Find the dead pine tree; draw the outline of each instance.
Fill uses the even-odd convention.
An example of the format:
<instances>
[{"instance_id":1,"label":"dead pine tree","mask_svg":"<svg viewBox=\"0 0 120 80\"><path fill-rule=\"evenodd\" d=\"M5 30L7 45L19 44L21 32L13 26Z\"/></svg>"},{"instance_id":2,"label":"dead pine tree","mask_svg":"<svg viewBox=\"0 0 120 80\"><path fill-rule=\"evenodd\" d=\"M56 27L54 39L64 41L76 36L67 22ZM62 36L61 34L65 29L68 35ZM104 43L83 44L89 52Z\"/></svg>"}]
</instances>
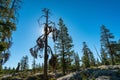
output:
<instances>
[{"instance_id":1,"label":"dead pine tree","mask_svg":"<svg viewBox=\"0 0 120 80\"><path fill-rule=\"evenodd\" d=\"M59 29L58 31L57 28L56 29L53 22L49 20L49 12L50 14L49 9L44 8L42 11L44 12L44 15L41 16L46 18L44 19L46 20L44 24L44 34L43 34L38 38L36 42L37 44L32 48L30 50L31 55L35 58L37 58L39 51L43 51L44 48L44 80L48 80L47 70L48 66L47 66L49 54L51 54L53 57L54 53L53 55L51 47L48 45L48 36L51 32L52 34L52 36L54 43L57 39L57 37L59 33ZM39 55L40 57L41 59L41 55Z\"/></svg>"}]
</instances>

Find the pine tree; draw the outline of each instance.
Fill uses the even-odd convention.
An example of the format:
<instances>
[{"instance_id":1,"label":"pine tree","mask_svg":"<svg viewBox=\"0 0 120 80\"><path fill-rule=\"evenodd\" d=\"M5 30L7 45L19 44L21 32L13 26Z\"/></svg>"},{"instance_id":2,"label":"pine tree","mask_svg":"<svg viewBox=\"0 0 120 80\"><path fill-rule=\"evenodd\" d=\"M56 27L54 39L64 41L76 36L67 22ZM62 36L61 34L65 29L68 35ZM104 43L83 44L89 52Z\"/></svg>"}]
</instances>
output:
<instances>
[{"instance_id":1,"label":"pine tree","mask_svg":"<svg viewBox=\"0 0 120 80\"><path fill-rule=\"evenodd\" d=\"M44 49L44 79L42 80L48 80L48 76L47 72L48 68L48 58L50 53L52 56L54 55L51 48L48 44L48 37L51 32L52 34L52 38L54 42L57 41L58 34L59 32L55 26L54 28L54 23L51 21L49 19L50 10L46 8L45 8L42 10L44 13L45 14L40 17L45 17L46 22L44 24L44 34L41 35L36 41L37 45L36 45L32 48L30 48L30 52L33 57L35 58L39 57L38 56L39 51L43 51ZM39 20L38 21L39 23Z\"/></svg>"},{"instance_id":2,"label":"pine tree","mask_svg":"<svg viewBox=\"0 0 120 80\"><path fill-rule=\"evenodd\" d=\"M28 58L27 54L26 56L23 56L21 62L21 70L24 71L29 69Z\"/></svg>"},{"instance_id":3,"label":"pine tree","mask_svg":"<svg viewBox=\"0 0 120 80\"><path fill-rule=\"evenodd\" d=\"M70 67L71 63L71 60L72 62L71 56L73 56L73 52L72 49L73 45L72 42L72 38L69 36L67 27L66 26L61 18L59 20L58 26L59 24L59 29L60 33L59 31L58 42L57 40L56 45L57 51L58 49L60 63L63 65L61 65L62 69L63 75L65 75L65 73L68 68L67 68L69 64Z\"/></svg>"},{"instance_id":4,"label":"pine tree","mask_svg":"<svg viewBox=\"0 0 120 80\"><path fill-rule=\"evenodd\" d=\"M3 64L9 59L10 53L9 48L11 47L12 43L12 32L16 30L16 21L17 17L16 19L17 15L16 13L20 7L21 0L0 0L0 71L1 69Z\"/></svg>"},{"instance_id":5,"label":"pine tree","mask_svg":"<svg viewBox=\"0 0 120 80\"><path fill-rule=\"evenodd\" d=\"M83 55L82 59L83 65L86 69L87 68L91 66L95 66L95 63L96 61L92 52L88 47L86 43L87 42L83 42L83 47L82 52L83 50Z\"/></svg>"},{"instance_id":6,"label":"pine tree","mask_svg":"<svg viewBox=\"0 0 120 80\"><path fill-rule=\"evenodd\" d=\"M116 64L120 64L120 39L117 43L117 41L112 44L113 47L111 48L113 48L115 53L114 58Z\"/></svg>"},{"instance_id":7,"label":"pine tree","mask_svg":"<svg viewBox=\"0 0 120 80\"><path fill-rule=\"evenodd\" d=\"M101 47L101 52L102 64L104 65L108 65L109 64L108 59L108 54L104 51L106 50Z\"/></svg>"},{"instance_id":8,"label":"pine tree","mask_svg":"<svg viewBox=\"0 0 120 80\"><path fill-rule=\"evenodd\" d=\"M114 55L115 53L112 45L111 44L112 41L110 40L114 38L113 34L109 32L111 31L108 29L103 25L101 27L101 44L102 48L104 48L109 55L111 60L111 65L114 65L115 64L114 59Z\"/></svg>"},{"instance_id":9,"label":"pine tree","mask_svg":"<svg viewBox=\"0 0 120 80\"><path fill-rule=\"evenodd\" d=\"M89 54L90 62L90 66L96 66L95 61L96 63L96 61L92 52L89 50Z\"/></svg>"},{"instance_id":10,"label":"pine tree","mask_svg":"<svg viewBox=\"0 0 120 80\"><path fill-rule=\"evenodd\" d=\"M83 42L83 50L82 48L83 56L82 58L83 66L86 68L90 67L90 61L89 56L88 47L86 43L87 42Z\"/></svg>"},{"instance_id":11,"label":"pine tree","mask_svg":"<svg viewBox=\"0 0 120 80\"><path fill-rule=\"evenodd\" d=\"M78 71L80 68L80 59L78 53L74 53L75 66L76 71Z\"/></svg>"},{"instance_id":12,"label":"pine tree","mask_svg":"<svg viewBox=\"0 0 120 80\"><path fill-rule=\"evenodd\" d=\"M96 64L98 66L102 65L101 64L98 58L97 57Z\"/></svg>"},{"instance_id":13,"label":"pine tree","mask_svg":"<svg viewBox=\"0 0 120 80\"><path fill-rule=\"evenodd\" d=\"M36 62L34 57L32 64L32 69L35 74L36 65Z\"/></svg>"}]
</instances>

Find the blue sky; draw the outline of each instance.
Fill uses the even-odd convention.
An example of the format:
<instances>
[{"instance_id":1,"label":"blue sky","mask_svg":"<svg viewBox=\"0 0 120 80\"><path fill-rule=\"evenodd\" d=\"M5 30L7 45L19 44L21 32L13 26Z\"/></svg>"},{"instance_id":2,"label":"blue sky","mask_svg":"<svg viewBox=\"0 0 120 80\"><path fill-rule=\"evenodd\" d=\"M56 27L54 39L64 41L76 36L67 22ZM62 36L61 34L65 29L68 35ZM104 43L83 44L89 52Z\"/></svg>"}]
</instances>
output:
<instances>
[{"instance_id":1,"label":"blue sky","mask_svg":"<svg viewBox=\"0 0 120 80\"><path fill-rule=\"evenodd\" d=\"M100 27L103 23L115 36L115 39L113 40L117 40L120 39L120 31L119 33L120 27L120 0L23 0L23 3L20 10L19 11L19 15L18 19L19 21L17 24L17 29L14 33L13 31L13 44L10 50L11 50L11 55L9 61L3 66L12 67L16 67L18 62L20 62L21 58L26 55L28 55L29 59L29 61L30 67L33 60L33 58L28 50L36 44L36 39L40 36L42 32L41 31L42 28L39 26L37 21L41 15L43 15L44 14L40 11L44 8L49 8L51 12L50 19L51 20L56 23L57 28L58 26L58 21L61 17L68 28L68 29L70 36L72 36L74 47L75 52L78 52L80 57L82 56L82 42L85 41L86 41L90 49L94 52L96 58L97 56L94 47L95 45L99 51L100 47ZM37 58L37 63L41 63L43 62L43 58L39 58L38 60ZM51 40L50 38L49 44L53 45Z\"/></svg>"}]
</instances>

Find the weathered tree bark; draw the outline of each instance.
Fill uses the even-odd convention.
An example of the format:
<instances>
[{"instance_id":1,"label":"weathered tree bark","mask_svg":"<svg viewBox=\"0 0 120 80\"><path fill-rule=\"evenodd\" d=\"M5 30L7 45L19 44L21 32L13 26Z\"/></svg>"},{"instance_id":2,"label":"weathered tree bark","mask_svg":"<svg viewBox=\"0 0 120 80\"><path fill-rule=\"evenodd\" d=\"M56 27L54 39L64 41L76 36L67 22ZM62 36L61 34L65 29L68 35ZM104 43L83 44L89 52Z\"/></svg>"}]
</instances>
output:
<instances>
[{"instance_id":1,"label":"weathered tree bark","mask_svg":"<svg viewBox=\"0 0 120 80\"><path fill-rule=\"evenodd\" d=\"M49 80L48 77L47 73L48 65L48 55L50 52L53 56L52 51L52 50L48 44L48 36L50 32L51 34L51 32L55 34L54 36L53 34L54 39L53 40L55 41L57 36L57 32L56 28L55 28L51 26L48 25L53 24L53 23L48 20L49 16L49 9L44 8L42 11L45 12L43 13L45 14L40 17L45 17L46 21L44 24L45 24L44 27L44 34L38 38L36 42L37 42L37 45L30 49L31 55L35 58L37 58L37 54L38 50L42 49L43 50L44 48L44 71L43 80Z\"/></svg>"},{"instance_id":2,"label":"weathered tree bark","mask_svg":"<svg viewBox=\"0 0 120 80\"><path fill-rule=\"evenodd\" d=\"M48 41L47 37L48 39L47 31L48 33L47 27L48 29L48 10L46 11L45 12L46 21L44 29L45 31L45 47L44 60L44 80L48 80L47 71L47 66L48 56L47 51Z\"/></svg>"}]
</instances>

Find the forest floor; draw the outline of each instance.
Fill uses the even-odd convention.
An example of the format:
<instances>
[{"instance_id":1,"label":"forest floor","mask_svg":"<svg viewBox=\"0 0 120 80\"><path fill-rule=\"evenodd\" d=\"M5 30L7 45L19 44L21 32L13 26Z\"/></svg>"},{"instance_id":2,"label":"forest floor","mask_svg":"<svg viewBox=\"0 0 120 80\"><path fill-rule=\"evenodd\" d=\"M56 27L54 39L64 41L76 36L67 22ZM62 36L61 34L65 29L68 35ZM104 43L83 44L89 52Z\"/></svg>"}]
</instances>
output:
<instances>
[{"instance_id":1,"label":"forest floor","mask_svg":"<svg viewBox=\"0 0 120 80\"><path fill-rule=\"evenodd\" d=\"M108 66L103 65L96 68L92 68L82 69L80 71L72 72L64 76L62 76L62 73L58 73L54 74L53 73L49 74L49 80L120 80L120 65ZM37 73L33 75L28 75L31 73L20 73L18 77L18 75L17 74L13 76L10 74L2 76L2 78L0 80L43 80L43 74L39 73ZM22 74L22 77L19 76L21 76Z\"/></svg>"}]
</instances>

